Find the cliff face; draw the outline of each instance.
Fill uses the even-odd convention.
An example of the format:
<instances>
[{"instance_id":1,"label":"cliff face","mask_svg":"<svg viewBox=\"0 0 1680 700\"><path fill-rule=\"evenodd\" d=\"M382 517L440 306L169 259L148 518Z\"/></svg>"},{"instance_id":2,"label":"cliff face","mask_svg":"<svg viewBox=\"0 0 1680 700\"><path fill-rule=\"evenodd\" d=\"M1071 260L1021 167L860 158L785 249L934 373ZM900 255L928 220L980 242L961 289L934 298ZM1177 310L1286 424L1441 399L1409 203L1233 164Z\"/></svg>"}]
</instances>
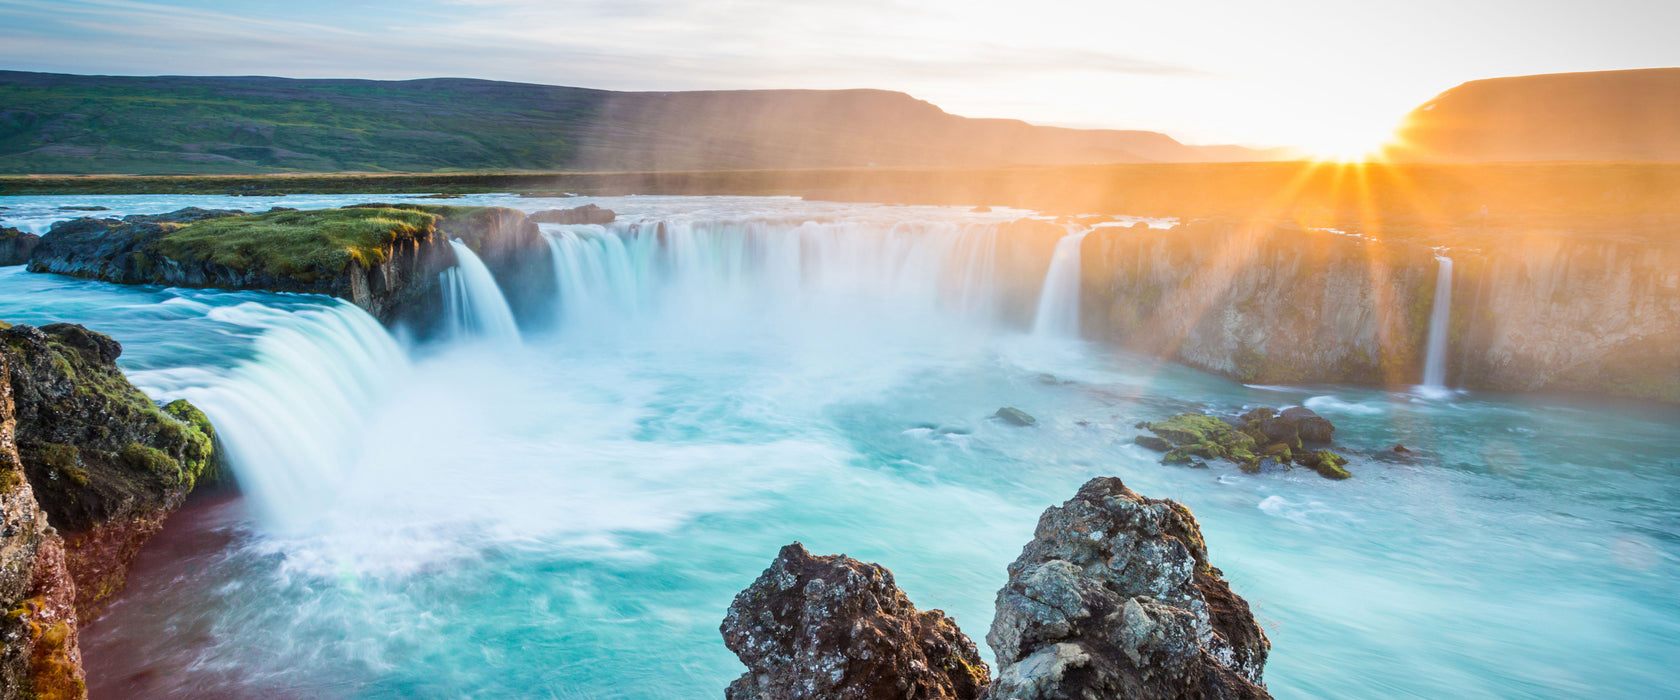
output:
<instances>
[{"instance_id":1,"label":"cliff face","mask_svg":"<svg viewBox=\"0 0 1680 700\"><path fill-rule=\"evenodd\" d=\"M1251 383L1339 382L1393 386L1421 383L1439 265L1430 246L1403 240L1384 242L1297 227L1202 221L1163 231L1100 228L1086 238L1082 251L1082 320L1084 335ZM1560 390L1680 402L1680 247L1606 238L1497 233L1442 240L1454 262L1448 352L1450 385L1476 389L1523 391Z\"/></svg>"},{"instance_id":2,"label":"cliff face","mask_svg":"<svg viewBox=\"0 0 1680 700\"><path fill-rule=\"evenodd\" d=\"M1427 249L1398 249L1324 231L1199 221L1170 231L1101 228L1086 237L1082 250L1082 326L1086 335L1251 383L1330 381L1404 384L1420 371L1435 277L1435 261Z\"/></svg>"},{"instance_id":3,"label":"cliff face","mask_svg":"<svg viewBox=\"0 0 1680 700\"><path fill-rule=\"evenodd\" d=\"M1512 391L1561 390L1680 402L1680 246L1616 240L1584 241L1559 235L1536 234L1515 239L1481 255L1469 255L1456 268L1451 349L1453 379L1466 386Z\"/></svg>"},{"instance_id":4,"label":"cliff face","mask_svg":"<svg viewBox=\"0 0 1680 700\"><path fill-rule=\"evenodd\" d=\"M85 677L81 667L75 585L68 571L63 542L38 504L17 449L17 427L11 383L3 379L11 373L7 355L0 351L0 609L0 638L5 642L0 654L0 698L85 698Z\"/></svg>"},{"instance_id":5,"label":"cliff face","mask_svg":"<svg viewBox=\"0 0 1680 700\"><path fill-rule=\"evenodd\" d=\"M124 585L127 569L142 547L212 466L214 435L206 416L183 400L159 407L128 383L114 363L122 348L110 338L75 325L53 324L39 328L21 325L0 329L0 352L8 367L5 383L15 401L16 446L27 481L47 520L64 538L67 571L75 581L74 608L81 619L93 618L102 603Z\"/></svg>"},{"instance_id":6,"label":"cliff face","mask_svg":"<svg viewBox=\"0 0 1680 700\"><path fill-rule=\"evenodd\" d=\"M441 303L437 274L456 264L449 240L457 237L482 256L504 286L517 311L537 305L549 260L535 225L516 209L402 205L362 205L338 210L295 211L279 210L253 215L235 211L210 211L191 208L160 215L136 215L119 219L84 218L55 224L33 250L28 269L127 284L150 284L324 294L349 300L387 323L403 320L423 329L433 323ZM530 278L536 285L517 283Z\"/></svg>"}]
</instances>

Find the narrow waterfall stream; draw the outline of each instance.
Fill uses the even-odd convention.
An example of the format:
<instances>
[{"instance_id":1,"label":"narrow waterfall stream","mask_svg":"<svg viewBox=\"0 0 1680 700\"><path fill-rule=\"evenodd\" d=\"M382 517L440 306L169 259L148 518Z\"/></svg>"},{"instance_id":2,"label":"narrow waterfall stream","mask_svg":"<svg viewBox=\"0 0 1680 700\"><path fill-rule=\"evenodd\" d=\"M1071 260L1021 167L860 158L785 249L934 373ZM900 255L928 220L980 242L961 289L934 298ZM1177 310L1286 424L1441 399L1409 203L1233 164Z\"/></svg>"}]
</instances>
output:
<instances>
[{"instance_id":1,"label":"narrow waterfall stream","mask_svg":"<svg viewBox=\"0 0 1680 700\"><path fill-rule=\"evenodd\" d=\"M1061 240L1045 279L1014 280L997 228L1014 214L754 198L636 197L594 200L621 213L610 226L541 226L554 266L557 319L515 319L489 268L459 245L460 269L444 278L461 335L406 348L357 307L305 295L127 287L0 268L0 318L16 323L82 322L123 342L122 367L154 399L191 398L218 426L245 493L240 499L192 504L142 554L125 591L82 635L94 697L371 698L433 697L714 698L742 669L717 633L725 608L787 542L885 564L918 607L945 609L974 640L984 638L999 587L1041 513L1094 475L1119 475L1137 492L1187 503L1202 526L1213 560L1248 601L1274 645L1265 678L1276 697L1660 696L1670 684L1680 615L1672 584L1680 569L1680 440L1671 415L1645 405L1460 392L1432 401L1407 392L1348 386L1250 386L1084 342L1069 350L1034 336L1078 334L1078 233ZM1358 457L1355 479L1331 482L1305 470L1263 475L1174 467L1134 443L1135 423L1190 410L1307 405L1335 422L1339 447ZM87 198L120 214L238 205L238 198ZM459 203L535 209L581 203L474 194ZM1451 263L1444 259L1431 338L1445 334ZM1004 405L1037 417L1023 428L990 417ZM310 198L304 206L340 206L367 198ZM1397 442L1416 457L1384 461Z\"/></svg>"},{"instance_id":2,"label":"narrow waterfall stream","mask_svg":"<svg viewBox=\"0 0 1680 700\"><path fill-rule=\"evenodd\" d=\"M1448 256L1437 256L1438 266L1437 281L1431 309L1426 349L1426 360L1423 381L1425 387L1437 390L1445 390L1446 384L1452 302L1453 270L1453 260Z\"/></svg>"},{"instance_id":3,"label":"narrow waterfall stream","mask_svg":"<svg viewBox=\"0 0 1680 700\"><path fill-rule=\"evenodd\" d=\"M489 269L467 245L457 239L450 242L458 264L440 273L444 296L447 331L452 338L478 337L504 344L517 344L520 340L520 332L509 304Z\"/></svg>"},{"instance_id":4,"label":"narrow waterfall stream","mask_svg":"<svg viewBox=\"0 0 1680 700\"><path fill-rule=\"evenodd\" d=\"M1079 338L1080 290L1082 273L1081 246L1090 230L1082 230L1065 236L1057 243L1039 298L1032 331L1036 337Z\"/></svg>"}]
</instances>

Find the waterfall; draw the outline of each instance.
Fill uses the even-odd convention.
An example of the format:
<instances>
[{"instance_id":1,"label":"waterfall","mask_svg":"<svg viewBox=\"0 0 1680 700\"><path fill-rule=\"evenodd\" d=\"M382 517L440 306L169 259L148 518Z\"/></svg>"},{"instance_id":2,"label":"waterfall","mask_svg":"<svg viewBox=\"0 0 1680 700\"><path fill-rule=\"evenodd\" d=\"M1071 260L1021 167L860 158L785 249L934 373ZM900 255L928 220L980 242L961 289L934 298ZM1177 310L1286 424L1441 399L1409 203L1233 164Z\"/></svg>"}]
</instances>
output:
<instances>
[{"instance_id":1,"label":"waterfall","mask_svg":"<svg viewBox=\"0 0 1680 700\"><path fill-rule=\"evenodd\" d=\"M771 319L797 318L803 322L819 322L834 315L861 314L900 318L937 316L991 320L996 306L994 279L996 228L988 225L916 222L880 223L765 220L676 220L619 222L609 227L542 225L541 230L553 255L562 329L594 329L640 317L756 319L760 325Z\"/></svg>"},{"instance_id":2,"label":"waterfall","mask_svg":"<svg viewBox=\"0 0 1680 700\"><path fill-rule=\"evenodd\" d=\"M457 265L439 274L443 289L447 329L452 338L482 337L503 344L519 344L520 333L510 307L487 266L459 239L450 242L457 259Z\"/></svg>"},{"instance_id":3,"label":"waterfall","mask_svg":"<svg viewBox=\"0 0 1680 700\"><path fill-rule=\"evenodd\" d=\"M1446 380L1449 330L1453 274L1453 260L1446 256L1437 256L1438 271L1427 340L1423 386L1444 389Z\"/></svg>"},{"instance_id":4,"label":"waterfall","mask_svg":"<svg viewBox=\"0 0 1680 700\"><path fill-rule=\"evenodd\" d=\"M1081 245L1089 230L1084 230L1066 235L1057 243L1041 291L1033 325L1033 335L1040 337L1079 338L1080 288L1082 274Z\"/></svg>"},{"instance_id":5,"label":"waterfall","mask_svg":"<svg viewBox=\"0 0 1680 700\"><path fill-rule=\"evenodd\" d=\"M279 526L303 524L328 504L362 449L378 445L364 445L366 416L407 370L408 360L389 333L371 316L354 305L342 301L292 312L252 302L213 310L210 318L262 329L251 357L226 370L183 369L136 372L133 379L153 395L186 399L205 412L215 427L223 454L248 499L266 519Z\"/></svg>"}]
</instances>

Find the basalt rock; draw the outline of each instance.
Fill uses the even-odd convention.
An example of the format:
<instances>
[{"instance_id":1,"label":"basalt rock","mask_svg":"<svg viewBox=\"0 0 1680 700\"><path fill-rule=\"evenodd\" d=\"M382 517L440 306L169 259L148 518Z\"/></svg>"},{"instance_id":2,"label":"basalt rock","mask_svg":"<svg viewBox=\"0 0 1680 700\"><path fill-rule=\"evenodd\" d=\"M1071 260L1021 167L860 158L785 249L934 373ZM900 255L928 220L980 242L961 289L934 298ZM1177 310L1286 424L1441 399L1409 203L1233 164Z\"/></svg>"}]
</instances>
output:
<instances>
[{"instance_id":1,"label":"basalt rock","mask_svg":"<svg viewBox=\"0 0 1680 700\"><path fill-rule=\"evenodd\" d=\"M1074 498L1043 513L1033 539L1009 568L1009 581L999 593L996 615L987 639L997 654L1000 674L987 693L991 700L1122 698L1267 698L1261 674L1270 646L1243 599L1232 592L1219 570L1210 565L1198 524L1187 508L1175 502L1141 497L1116 478L1102 476L1085 484Z\"/></svg>"},{"instance_id":2,"label":"basalt rock","mask_svg":"<svg viewBox=\"0 0 1680 700\"><path fill-rule=\"evenodd\" d=\"M0 352L0 612L0 696L0 700L23 698L84 698L86 693L79 646L79 627L75 604L76 588L68 570L63 543L39 506L17 450L16 435L17 426L11 383L3 379L10 373L7 354Z\"/></svg>"},{"instance_id":3,"label":"basalt rock","mask_svg":"<svg viewBox=\"0 0 1680 700\"><path fill-rule=\"evenodd\" d=\"M84 218L56 223L33 249L28 269L127 284L150 284L324 294L351 301L387 323L405 321L423 331L438 319L442 303L438 274L457 262L449 240L459 239L480 256L496 275L516 312L539 313L534 307L553 297L548 252L535 225L516 209L405 204L367 204L332 210L293 211L279 208L260 214L191 208L156 216L130 216L119 219ZM372 238L356 232L376 229Z\"/></svg>"},{"instance_id":4,"label":"basalt rock","mask_svg":"<svg viewBox=\"0 0 1680 700\"><path fill-rule=\"evenodd\" d=\"M720 629L726 644L749 669L725 693L730 700L867 700L898 698L909 700L977 699L989 680L989 670L974 645L940 610L918 611L896 584L890 570L843 556L813 556L797 542L783 548L773 563L754 583L735 598Z\"/></svg>"},{"instance_id":5,"label":"basalt rock","mask_svg":"<svg viewBox=\"0 0 1680 700\"><path fill-rule=\"evenodd\" d=\"M1013 425L1024 427L1035 425L1037 420L1032 416L1021 410L1013 407L1002 407L995 412L993 417L997 418Z\"/></svg>"},{"instance_id":6,"label":"basalt rock","mask_svg":"<svg viewBox=\"0 0 1680 700\"><path fill-rule=\"evenodd\" d=\"M26 264L40 239L38 235L12 228L0 227L0 267Z\"/></svg>"},{"instance_id":7,"label":"basalt rock","mask_svg":"<svg viewBox=\"0 0 1680 700\"><path fill-rule=\"evenodd\" d=\"M605 209L593 204L585 205L568 209L554 209L536 212L529 215L530 220L537 223L562 224L566 225L589 224L604 224L611 223L616 220L616 213L609 209Z\"/></svg>"},{"instance_id":8,"label":"basalt rock","mask_svg":"<svg viewBox=\"0 0 1680 700\"><path fill-rule=\"evenodd\" d=\"M68 571L76 583L75 608L80 619L91 619L103 601L122 588L128 568L144 542L149 539L203 477L214 470L214 434L205 415L183 400L160 407L131 385L114 364L122 347L111 338L76 325L54 324L36 328L24 324L0 329L0 355L9 367L4 380L15 399L16 441L25 476L49 524L64 536Z\"/></svg>"}]
</instances>

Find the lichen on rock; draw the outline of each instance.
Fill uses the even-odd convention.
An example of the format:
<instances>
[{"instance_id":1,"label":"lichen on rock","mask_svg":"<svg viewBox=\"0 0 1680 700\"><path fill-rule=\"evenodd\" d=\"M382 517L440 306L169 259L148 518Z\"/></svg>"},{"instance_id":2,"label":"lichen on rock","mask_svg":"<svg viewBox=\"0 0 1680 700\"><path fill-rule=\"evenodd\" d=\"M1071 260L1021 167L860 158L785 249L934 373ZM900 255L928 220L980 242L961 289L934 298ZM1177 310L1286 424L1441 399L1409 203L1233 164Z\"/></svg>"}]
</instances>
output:
<instances>
[{"instance_id":1,"label":"lichen on rock","mask_svg":"<svg viewBox=\"0 0 1680 700\"><path fill-rule=\"evenodd\" d=\"M1271 646L1242 599L1231 591L1220 571L1209 564L1198 524L1187 508L1171 501L1145 498L1129 490L1118 478L1099 477L1085 484L1074 498L1043 513L1033 539L1009 568L1009 581L998 594L997 613L987 639L997 654L1000 674L988 692L990 700L1115 698L1266 698L1261 672Z\"/></svg>"},{"instance_id":2,"label":"lichen on rock","mask_svg":"<svg viewBox=\"0 0 1680 700\"><path fill-rule=\"evenodd\" d=\"M840 555L814 557L798 542L783 547L773 563L754 583L735 598L720 629L727 646L749 669L727 688L728 700L867 700L893 698L924 700L970 700L979 697L991 674L974 644L939 610L917 611L886 568Z\"/></svg>"}]
</instances>

